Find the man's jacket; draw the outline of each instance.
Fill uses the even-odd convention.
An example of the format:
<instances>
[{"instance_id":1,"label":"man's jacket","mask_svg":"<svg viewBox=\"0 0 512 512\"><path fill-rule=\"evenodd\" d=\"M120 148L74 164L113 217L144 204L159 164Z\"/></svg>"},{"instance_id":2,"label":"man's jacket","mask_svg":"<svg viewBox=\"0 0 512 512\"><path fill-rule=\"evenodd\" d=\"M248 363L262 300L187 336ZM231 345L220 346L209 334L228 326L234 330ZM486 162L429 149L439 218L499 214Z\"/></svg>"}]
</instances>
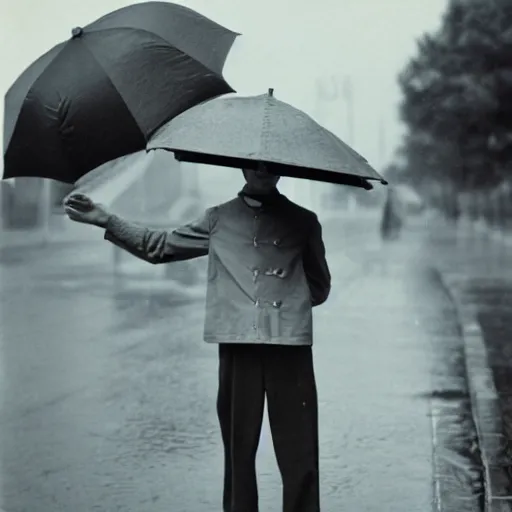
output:
<instances>
[{"instance_id":1,"label":"man's jacket","mask_svg":"<svg viewBox=\"0 0 512 512\"><path fill-rule=\"evenodd\" d=\"M269 204L256 209L248 205L241 195L230 201L207 210L199 220L172 231L150 230L112 215L107 224L105 238L136 256L151 263L168 263L208 255L208 275L204 340L213 343L261 343L291 345L312 345L312 307L322 304L329 296L331 279L326 259L321 227L316 214L291 202L280 193L277 198Z\"/></svg>"}]
</instances>

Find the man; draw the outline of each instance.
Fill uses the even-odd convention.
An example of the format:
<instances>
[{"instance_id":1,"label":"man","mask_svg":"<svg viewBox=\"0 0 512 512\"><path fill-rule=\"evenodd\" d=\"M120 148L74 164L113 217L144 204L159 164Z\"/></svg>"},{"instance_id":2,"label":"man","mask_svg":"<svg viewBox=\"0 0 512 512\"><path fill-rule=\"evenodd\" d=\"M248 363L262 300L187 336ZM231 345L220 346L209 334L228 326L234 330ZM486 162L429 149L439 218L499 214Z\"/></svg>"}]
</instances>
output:
<instances>
[{"instance_id":1,"label":"man","mask_svg":"<svg viewBox=\"0 0 512 512\"><path fill-rule=\"evenodd\" d=\"M106 228L105 238L136 256L154 264L184 260L208 254L208 276L204 338L206 342L219 344L219 385L217 407L225 453L225 470L223 504L223 512L258 512L258 496L255 464L266 396L271 431L277 459L283 482L283 512L319 512L318 433L317 397L312 356L312 307L322 304L329 296L331 277L325 257L321 226L315 214L291 202L276 189L279 177L268 172L261 164L257 171L243 170L246 184L236 199L207 210L197 222L188 224L172 232L147 229L128 222L110 213L83 195L70 196L64 208L72 220Z\"/></svg>"}]
</instances>

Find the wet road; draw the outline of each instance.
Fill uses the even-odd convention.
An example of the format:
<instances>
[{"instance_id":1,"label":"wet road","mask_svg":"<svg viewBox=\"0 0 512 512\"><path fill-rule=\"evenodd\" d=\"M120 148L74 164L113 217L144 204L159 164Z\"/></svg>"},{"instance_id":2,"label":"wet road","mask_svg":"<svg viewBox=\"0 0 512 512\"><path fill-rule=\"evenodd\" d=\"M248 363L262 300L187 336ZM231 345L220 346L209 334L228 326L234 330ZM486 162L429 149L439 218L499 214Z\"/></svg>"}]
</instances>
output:
<instances>
[{"instance_id":1,"label":"wet road","mask_svg":"<svg viewBox=\"0 0 512 512\"><path fill-rule=\"evenodd\" d=\"M51 247L26 257L18 264L4 251L0 279L0 333L2 402L0 418L1 504L8 512L53 512L66 511L203 512L220 511L222 452L215 410L216 386L216 347L202 343L203 302L185 302L182 296L159 292L120 293L109 266L111 248L105 243L89 242L86 246L60 247L58 260ZM429 399L436 384L432 377L436 336L447 336L442 327L436 333L425 328L434 315L442 315L443 304L438 302L436 286L427 268L418 263L419 235L412 233L406 241L382 248L370 231L364 243L349 244L329 228L326 233L329 260L333 271L333 297L317 311L315 322L315 354L320 406L322 506L326 510L417 512L432 510L432 424ZM278 512L282 496L269 431L265 422L258 458L261 511Z\"/></svg>"}]
</instances>

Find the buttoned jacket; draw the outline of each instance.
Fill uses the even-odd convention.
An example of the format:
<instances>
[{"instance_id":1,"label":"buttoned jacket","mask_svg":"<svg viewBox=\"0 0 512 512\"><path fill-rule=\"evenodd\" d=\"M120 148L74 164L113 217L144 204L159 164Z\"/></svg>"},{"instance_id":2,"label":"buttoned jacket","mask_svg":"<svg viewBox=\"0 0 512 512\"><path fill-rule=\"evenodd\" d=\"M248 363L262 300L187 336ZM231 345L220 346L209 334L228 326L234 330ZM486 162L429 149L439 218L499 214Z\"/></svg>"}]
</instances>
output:
<instances>
[{"instance_id":1,"label":"buttoned jacket","mask_svg":"<svg viewBox=\"0 0 512 512\"><path fill-rule=\"evenodd\" d=\"M321 227L316 214L290 201L279 193L279 198L267 206L253 208L240 196L228 202L208 209L200 219L172 231L148 229L111 215L106 227L105 238L142 259L155 264L185 260L208 255L208 263L204 341L214 343L264 343L288 345L311 345L313 327L312 308L323 303L330 293L331 278L326 259Z\"/></svg>"}]
</instances>

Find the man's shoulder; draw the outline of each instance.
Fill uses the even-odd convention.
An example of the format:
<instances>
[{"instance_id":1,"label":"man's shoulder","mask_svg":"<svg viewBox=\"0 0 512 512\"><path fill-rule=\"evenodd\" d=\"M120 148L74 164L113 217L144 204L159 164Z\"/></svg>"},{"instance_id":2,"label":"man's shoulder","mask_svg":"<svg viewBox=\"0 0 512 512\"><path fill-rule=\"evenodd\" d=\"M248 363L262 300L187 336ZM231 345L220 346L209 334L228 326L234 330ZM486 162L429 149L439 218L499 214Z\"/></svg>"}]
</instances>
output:
<instances>
[{"instance_id":1,"label":"man's shoulder","mask_svg":"<svg viewBox=\"0 0 512 512\"><path fill-rule=\"evenodd\" d=\"M206 213L210 220L210 222L215 224L219 218L219 216L229 216L234 214L234 209L236 209L237 202L236 197L235 199L229 200L225 202L207 208Z\"/></svg>"},{"instance_id":2,"label":"man's shoulder","mask_svg":"<svg viewBox=\"0 0 512 512\"><path fill-rule=\"evenodd\" d=\"M219 211L223 211L229 209L230 209L238 204L238 199L237 197L232 199L216 205L212 207L212 210Z\"/></svg>"},{"instance_id":3,"label":"man's shoulder","mask_svg":"<svg viewBox=\"0 0 512 512\"><path fill-rule=\"evenodd\" d=\"M313 211L306 208L292 201L288 198L282 194L282 196L286 204L288 209L296 215L302 216L306 219L310 219L313 220L317 218L317 214Z\"/></svg>"}]
</instances>

